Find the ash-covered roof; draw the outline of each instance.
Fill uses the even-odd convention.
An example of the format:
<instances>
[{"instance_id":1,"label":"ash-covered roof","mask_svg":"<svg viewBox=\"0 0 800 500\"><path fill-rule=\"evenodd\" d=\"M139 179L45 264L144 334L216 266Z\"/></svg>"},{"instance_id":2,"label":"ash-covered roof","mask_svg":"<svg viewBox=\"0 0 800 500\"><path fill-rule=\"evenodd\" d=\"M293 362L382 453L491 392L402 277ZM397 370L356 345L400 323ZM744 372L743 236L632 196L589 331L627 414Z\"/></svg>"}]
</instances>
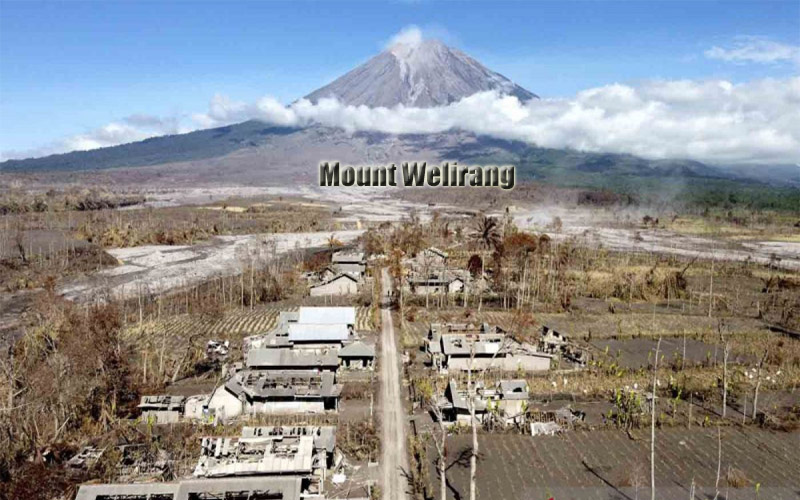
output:
<instances>
[{"instance_id":1,"label":"ash-covered roof","mask_svg":"<svg viewBox=\"0 0 800 500\"><path fill-rule=\"evenodd\" d=\"M341 358L352 357L357 357L361 358L366 357L375 357L375 350L374 346L360 341L356 341L343 347L343 348L339 350L338 356Z\"/></svg>"},{"instance_id":2,"label":"ash-covered roof","mask_svg":"<svg viewBox=\"0 0 800 500\"><path fill-rule=\"evenodd\" d=\"M304 324L334 324L355 325L356 319L356 312L354 307L300 307L298 316L297 323Z\"/></svg>"},{"instance_id":3,"label":"ash-covered roof","mask_svg":"<svg viewBox=\"0 0 800 500\"><path fill-rule=\"evenodd\" d=\"M337 252L332 255L332 263L362 263L364 260L364 252Z\"/></svg>"},{"instance_id":4,"label":"ash-covered roof","mask_svg":"<svg viewBox=\"0 0 800 500\"><path fill-rule=\"evenodd\" d=\"M252 349L247 353L246 366L253 368L284 368L307 367L336 367L338 363L337 350L333 349L327 350L323 353L319 353L288 348L263 348L261 349Z\"/></svg>"},{"instance_id":5,"label":"ash-covered roof","mask_svg":"<svg viewBox=\"0 0 800 500\"><path fill-rule=\"evenodd\" d=\"M341 385L335 383L334 372L316 372L305 370L244 370L232 376L225 384L225 388L235 396L244 395L251 400L256 399L286 398L305 399L311 399L323 397L338 397L341 392Z\"/></svg>"},{"instance_id":6,"label":"ash-covered roof","mask_svg":"<svg viewBox=\"0 0 800 500\"><path fill-rule=\"evenodd\" d=\"M452 356L470 356L473 352L477 356L493 355L500 352L505 338L504 334L442 334L442 349L445 355Z\"/></svg>"}]
</instances>

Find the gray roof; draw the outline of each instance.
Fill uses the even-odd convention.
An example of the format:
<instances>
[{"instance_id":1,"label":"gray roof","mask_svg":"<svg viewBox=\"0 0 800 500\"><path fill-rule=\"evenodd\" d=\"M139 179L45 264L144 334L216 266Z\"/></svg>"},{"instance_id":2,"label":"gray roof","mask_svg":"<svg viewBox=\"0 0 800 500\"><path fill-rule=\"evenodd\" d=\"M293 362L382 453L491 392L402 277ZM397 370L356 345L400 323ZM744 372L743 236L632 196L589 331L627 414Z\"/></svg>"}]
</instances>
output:
<instances>
[{"instance_id":1,"label":"gray roof","mask_svg":"<svg viewBox=\"0 0 800 500\"><path fill-rule=\"evenodd\" d=\"M176 411L181 410L185 401L185 396L157 395L146 395L141 397L139 408L147 410L172 410Z\"/></svg>"},{"instance_id":2,"label":"gray roof","mask_svg":"<svg viewBox=\"0 0 800 500\"><path fill-rule=\"evenodd\" d=\"M321 353L288 348L262 348L260 349L252 349L247 354L246 364L248 367L271 368L319 367L334 367L338 366L338 361L337 352L334 348Z\"/></svg>"},{"instance_id":3,"label":"gray roof","mask_svg":"<svg viewBox=\"0 0 800 500\"><path fill-rule=\"evenodd\" d=\"M266 436L298 436L311 435L314 439L314 449L325 449L328 453L332 453L335 447L336 440L335 433L336 428L333 426L261 426L256 427L244 426L241 435L244 438L248 438Z\"/></svg>"},{"instance_id":4,"label":"gray roof","mask_svg":"<svg viewBox=\"0 0 800 500\"><path fill-rule=\"evenodd\" d=\"M315 288L329 284L340 279L348 279L358 284L359 280L355 277L348 273L341 273L334 276L327 280L321 282L315 285L312 285L311 288Z\"/></svg>"},{"instance_id":5,"label":"gray roof","mask_svg":"<svg viewBox=\"0 0 800 500\"><path fill-rule=\"evenodd\" d=\"M94 500L99 497L122 496L173 495L173 500L188 500L192 494L205 493L220 495L226 492L244 492L257 493L269 492L281 495L274 497L283 500L300 500L302 477L262 477L253 478L236 478L194 479L170 483L114 484L97 484L81 486L75 500Z\"/></svg>"},{"instance_id":6,"label":"gray roof","mask_svg":"<svg viewBox=\"0 0 800 500\"><path fill-rule=\"evenodd\" d=\"M332 262L335 263L362 263L364 260L364 252L337 252L332 255Z\"/></svg>"},{"instance_id":7,"label":"gray roof","mask_svg":"<svg viewBox=\"0 0 800 500\"><path fill-rule=\"evenodd\" d=\"M233 375L225 384L225 388L236 396L244 395L249 399L266 399L286 397L293 397L297 399L313 399L323 397L338 397L341 392L341 385L335 383L334 372L317 372L305 370L282 370L278 371L244 370Z\"/></svg>"},{"instance_id":8,"label":"gray roof","mask_svg":"<svg viewBox=\"0 0 800 500\"><path fill-rule=\"evenodd\" d=\"M446 397L453 407L460 410L469 410L469 404L468 404L466 391L460 392L454 379L450 379L446 392ZM486 403L483 399L474 398L475 408L476 411L486 411Z\"/></svg>"},{"instance_id":9,"label":"gray roof","mask_svg":"<svg viewBox=\"0 0 800 500\"><path fill-rule=\"evenodd\" d=\"M528 400L528 383L523 379L513 379L511 380L500 380L497 385L503 399L512 400L518 399L521 400Z\"/></svg>"},{"instance_id":10,"label":"gray roof","mask_svg":"<svg viewBox=\"0 0 800 500\"><path fill-rule=\"evenodd\" d=\"M356 357L360 358L367 357L375 357L375 349L373 345L358 341L352 343L347 345L340 349L338 355L340 358L351 357Z\"/></svg>"},{"instance_id":11,"label":"gray roof","mask_svg":"<svg viewBox=\"0 0 800 500\"><path fill-rule=\"evenodd\" d=\"M363 274L366 270L366 265L358 263L336 263L334 265L337 272L348 273L354 273Z\"/></svg>"},{"instance_id":12,"label":"gray roof","mask_svg":"<svg viewBox=\"0 0 800 500\"><path fill-rule=\"evenodd\" d=\"M476 356L480 356L493 355L499 352L504 343L505 335L501 334L442 334L442 350L446 356L470 356L474 347L474 352Z\"/></svg>"},{"instance_id":13,"label":"gray roof","mask_svg":"<svg viewBox=\"0 0 800 500\"><path fill-rule=\"evenodd\" d=\"M444 271L440 272L430 272L427 276L417 273L408 278L408 282L412 285L427 285L431 286L436 285L445 285L457 281L466 282L463 276L459 273L451 271Z\"/></svg>"}]
</instances>

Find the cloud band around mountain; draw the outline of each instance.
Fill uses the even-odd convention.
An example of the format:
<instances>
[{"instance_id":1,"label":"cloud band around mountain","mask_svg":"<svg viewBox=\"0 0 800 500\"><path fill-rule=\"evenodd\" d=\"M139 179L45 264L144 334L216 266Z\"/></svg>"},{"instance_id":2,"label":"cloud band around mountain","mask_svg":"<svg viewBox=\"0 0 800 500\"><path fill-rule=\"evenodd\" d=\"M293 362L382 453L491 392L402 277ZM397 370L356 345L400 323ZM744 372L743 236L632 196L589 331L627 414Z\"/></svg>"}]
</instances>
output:
<instances>
[{"instance_id":1,"label":"cloud band around mountain","mask_svg":"<svg viewBox=\"0 0 800 500\"><path fill-rule=\"evenodd\" d=\"M237 102L219 94L213 98L207 112L190 116L164 119L139 115L66 140L52 148L57 150L90 149L139 140L153 136L224 125L254 119L281 126L305 126L313 124L340 127L350 131L376 131L395 134L440 132L452 129L461 129L500 138L519 140L546 147L598 152L628 153L647 158L685 158L717 164L800 163L800 76L786 79L765 79L736 85L724 80L701 81L681 80L647 82L637 85L612 84L583 91L570 98L533 100L523 104L515 98L491 92L475 94L449 106L434 108L375 108L345 106L332 99L323 99L317 105L302 99L287 107L269 96L252 103Z\"/></svg>"}]
</instances>

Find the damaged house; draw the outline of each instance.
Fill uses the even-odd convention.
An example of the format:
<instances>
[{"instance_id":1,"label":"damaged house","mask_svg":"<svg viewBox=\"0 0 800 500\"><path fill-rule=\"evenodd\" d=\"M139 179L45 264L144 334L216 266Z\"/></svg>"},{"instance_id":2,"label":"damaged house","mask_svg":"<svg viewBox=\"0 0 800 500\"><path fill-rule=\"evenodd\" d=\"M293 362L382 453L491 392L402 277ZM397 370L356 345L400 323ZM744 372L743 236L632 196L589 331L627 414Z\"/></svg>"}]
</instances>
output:
<instances>
[{"instance_id":1,"label":"damaged house","mask_svg":"<svg viewBox=\"0 0 800 500\"><path fill-rule=\"evenodd\" d=\"M446 267L448 258L448 253L441 250L435 247L430 247L418 252L412 259L406 259L405 264L413 269L442 269Z\"/></svg>"},{"instance_id":2,"label":"damaged house","mask_svg":"<svg viewBox=\"0 0 800 500\"><path fill-rule=\"evenodd\" d=\"M138 408L142 411L141 416L141 421L157 424L166 424L178 422L184 413L185 397L181 396L159 395L142 396Z\"/></svg>"},{"instance_id":3,"label":"damaged house","mask_svg":"<svg viewBox=\"0 0 800 500\"><path fill-rule=\"evenodd\" d=\"M547 326L543 326L539 343L540 350L554 355L558 355L568 360L580 365L585 365L587 356L585 350L573 343L569 342L569 337Z\"/></svg>"},{"instance_id":4,"label":"damaged house","mask_svg":"<svg viewBox=\"0 0 800 500\"><path fill-rule=\"evenodd\" d=\"M319 413L337 410L342 387L336 380L336 374L340 366L356 368L371 368L374 363L374 347L356 340L354 327L356 320L355 307L302 307L297 311L284 311L279 314L278 325L269 333L245 339L245 366L234 370L232 376L222 385L217 387L204 406L202 415L224 420L248 414L303 413Z\"/></svg>"},{"instance_id":5,"label":"damaged house","mask_svg":"<svg viewBox=\"0 0 800 500\"><path fill-rule=\"evenodd\" d=\"M344 346L338 352L338 356L342 367L350 369L371 369L374 367L375 353L375 349L374 345L359 341L355 341Z\"/></svg>"},{"instance_id":6,"label":"damaged house","mask_svg":"<svg viewBox=\"0 0 800 500\"><path fill-rule=\"evenodd\" d=\"M473 399L475 406L476 419L481 422L487 422L489 418L504 425L523 423L528 406L529 392L527 382L521 378L512 380L500 380L493 386L485 387L479 383L475 384ZM455 380L451 379L448 384L443 397L439 400L438 405L444 420L451 423L469 423L470 418L469 401L469 393L467 389L459 389Z\"/></svg>"},{"instance_id":7,"label":"damaged house","mask_svg":"<svg viewBox=\"0 0 800 500\"><path fill-rule=\"evenodd\" d=\"M363 252L354 252L341 251L333 253L331 260L331 266L336 273L349 274L358 278L362 277L366 272L366 260Z\"/></svg>"},{"instance_id":8,"label":"damaged house","mask_svg":"<svg viewBox=\"0 0 800 500\"><path fill-rule=\"evenodd\" d=\"M312 350L285 348L260 348L247 351L245 364L248 368L256 370L308 370L321 372L326 371L334 372L338 369L339 363L338 349L322 349L318 351Z\"/></svg>"},{"instance_id":9,"label":"damaged house","mask_svg":"<svg viewBox=\"0 0 800 500\"><path fill-rule=\"evenodd\" d=\"M413 273L409 276L404 285L409 292L420 295L433 294L454 294L463 292L467 286L468 281L467 272L456 271L452 270L442 270L425 273Z\"/></svg>"},{"instance_id":10,"label":"damaged house","mask_svg":"<svg viewBox=\"0 0 800 500\"><path fill-rule=\"evenodd\" d=\"M553 355L537 351L534 346L518 342L498 328L492 328L485 324L481 325L480 330L470 329L461 325L449 325L433 324L430 330L425 344L432 366L439 371L456 370L460 371L492 369L502 371L523 371L528 372L549 370Z\"/></svg>"},{"instance_id":11,"label":"damaged house","mask_svg":"<svg viewBox=\"0 0 800 500\"><path fill-rule=\"evenodd\" d=\"M279 427L244 427L239 438L220 437L207 437L202 439L201 456L194 470L195 477L220 478L236 476L299 476L302 480L303 491L309 495L321 495L328 469L333 465L335 445L335 428L331 426L295 426Z\"/></svg>"},{"instance_id":12,"label":"damaged house","mask_svg":"<svg viewBox=\"0 0 800 500\"><path fill-rule=\"evenodd\" d=\"M342 387L335 383L335 374L331 372L318 372L298 370L253 370L247 369L236 373L223 385L217 388L208 402L208 410L223 420L237 417L243 414L304 413L318 413L337 410Z\"/></svg>"},{"instance_id":13,"label":"damaged house","mask_svg":"<svg viewBox=\"0 0 800 500\"><path fill-rule=\"evenodd\" d=\"M77 494L76 500L208 500L212 499L245 500L269 499L274 500L298 500L308 492L304 487L303 478L294 476L254 478L249 477L213 479L193 479L167 483L116 484L94 484L82 485Z\"/></svg>"}]
</instances>

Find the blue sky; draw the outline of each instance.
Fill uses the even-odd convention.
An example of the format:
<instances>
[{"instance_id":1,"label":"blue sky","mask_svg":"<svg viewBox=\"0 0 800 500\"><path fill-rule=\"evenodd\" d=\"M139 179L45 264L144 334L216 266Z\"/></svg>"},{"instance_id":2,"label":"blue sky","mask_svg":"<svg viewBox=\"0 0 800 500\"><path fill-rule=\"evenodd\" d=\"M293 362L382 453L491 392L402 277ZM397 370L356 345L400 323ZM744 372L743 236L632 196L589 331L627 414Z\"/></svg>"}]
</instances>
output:
<instances>
[{"instance_id":1,"label":"blue sky","mask_svg":"<svg viewBox=\"0 0 800 500\"><path fill-rule=\"evenodd\" d=\"M725 79L736 83L769 77L784 78L798 73L797 63L784 61L756 64L710 58L704 53L714 47L729 47L745 35L795 47L800 45L800 1L745 2L464 2L318 2L314 3L244 2L38 2L0 1L0 150L30 150L72 134L80 134L126 116L143 113L169 117L205 111L214 94L223 94L239 101L251 101L267 94L287 103L326 83L380 51L390 37L408 25L417 25L425 32L457 47L542 97L570 97L580 90L617 82L630 84L649 79Z\"/></svg>"}]
</instances>

